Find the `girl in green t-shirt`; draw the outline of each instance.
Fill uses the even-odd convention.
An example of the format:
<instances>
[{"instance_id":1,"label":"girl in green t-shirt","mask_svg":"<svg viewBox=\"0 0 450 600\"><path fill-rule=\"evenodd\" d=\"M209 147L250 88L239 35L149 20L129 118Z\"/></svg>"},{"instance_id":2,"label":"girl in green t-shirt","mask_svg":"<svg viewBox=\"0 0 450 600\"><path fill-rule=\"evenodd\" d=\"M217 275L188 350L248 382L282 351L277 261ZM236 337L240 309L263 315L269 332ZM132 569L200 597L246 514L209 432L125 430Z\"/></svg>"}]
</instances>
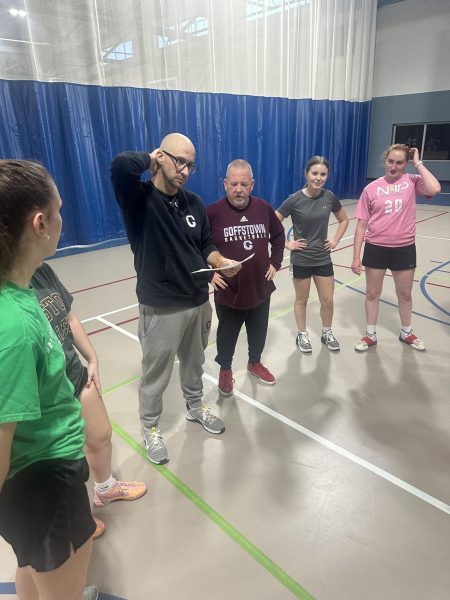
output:
<instances>
[{"instance_id":1,"label":"girl in green t-shirt","mask_svg":"<svg viewBox=\"0 0 450 600\"><path fill-rule=\"evenodd\" d=\"M61 230L61 200L54 182L46 170L37 163L18 160L0 160L0 377L2 384L0 391L0 533L12 546L17 557L16 589L20 598L43 597L49 600L82 600L95 525L91 513L85 482L90 475L83 453L84 425L80 415L80 404L74 400L73 387L66 376L63 350L39 305L30 284L31 277L43 258L55 253Z\"/></svg>"}]
</instances>

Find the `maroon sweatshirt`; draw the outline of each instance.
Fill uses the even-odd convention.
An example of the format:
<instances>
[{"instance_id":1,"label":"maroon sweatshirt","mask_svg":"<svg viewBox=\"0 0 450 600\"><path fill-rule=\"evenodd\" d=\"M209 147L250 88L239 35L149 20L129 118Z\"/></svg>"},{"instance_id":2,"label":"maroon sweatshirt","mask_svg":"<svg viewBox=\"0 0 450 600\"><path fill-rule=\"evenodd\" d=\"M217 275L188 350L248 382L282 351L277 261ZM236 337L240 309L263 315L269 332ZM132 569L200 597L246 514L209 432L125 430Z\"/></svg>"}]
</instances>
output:
<instances>
[{"instance_id":1,"label":"maroon sweatshirt","mask_svg":"<svg viewBox=\"0 0 450 600\"><path fill-rule=\"evenodd\" d=\"M228 200L224 198L207 207L207 212L210 223L213 242L221 253L228 258L241 261L255 252L254 257L242 265L241 271L234 277L225 279L228 285L225 291L221 289L215 292L215 302L229 307L243 310L255 307L262 303L276 289L273 281L268 282L265 277L269 264L273 265L276 270L280 269L283 257L285 238L284 228L270 205L265 201L256 197L251 197L248 206L244 209L238 209L231 205ZM271 247L271 252L269 257L269 243ZM222 275L227 273L223 270Z\"/></svg>"}]
</instances>

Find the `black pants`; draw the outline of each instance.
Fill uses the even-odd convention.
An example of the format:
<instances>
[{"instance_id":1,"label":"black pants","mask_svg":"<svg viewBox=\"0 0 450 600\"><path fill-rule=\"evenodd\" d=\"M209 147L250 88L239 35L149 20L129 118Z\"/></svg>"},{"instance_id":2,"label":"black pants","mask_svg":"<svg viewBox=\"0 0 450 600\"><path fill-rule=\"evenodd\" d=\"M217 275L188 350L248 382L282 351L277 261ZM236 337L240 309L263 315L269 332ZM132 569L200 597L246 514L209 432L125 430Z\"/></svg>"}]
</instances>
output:
<instances>
[{"instance_id":1,"label":"black pants","mask_svg":"<svg viewBox=\"0 0 450 600\"><path fill-rule=\"evenodd\" d=\"M249 362L254 363L260 362L266 339L270 304L270 295L269 298L254 308L243 310L228 307L220 304L216 304L216 311L219 321L217 332L217 355L215 359L222 369L231 369L232 361L238 336L242 326L245 322L247 332L248 346Z\"/></svg>"}]
</instances>

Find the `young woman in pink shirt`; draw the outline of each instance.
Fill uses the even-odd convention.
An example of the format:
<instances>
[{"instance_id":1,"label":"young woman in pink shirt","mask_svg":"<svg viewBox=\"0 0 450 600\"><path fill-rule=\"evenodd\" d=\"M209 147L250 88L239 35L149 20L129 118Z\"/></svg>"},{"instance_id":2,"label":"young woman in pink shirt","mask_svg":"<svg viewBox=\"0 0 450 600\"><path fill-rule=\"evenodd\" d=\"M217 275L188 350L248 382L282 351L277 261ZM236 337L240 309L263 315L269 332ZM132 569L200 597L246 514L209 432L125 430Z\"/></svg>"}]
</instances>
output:
<instances>
[{"instance_id":1,"label":"young woman in pink shirt","mask_svg":"<svg viewBox=\"0 0 450 600\"><path fill-rule=\"evenodd\" d=\"M416 350L422 351L426 349L425 344L414 335L411 326L412 300L411 293L416 264L415 228L416 218L416 195L431 197L440 192L440 184L419 159L419 151L397 143L388 147L383 154L385 172L384 176L372 182L363 190L355 211L358 221L355 232L353 261L351 266L353 273L360 274L364 265L366 278L366 298L365 302L366 322L366 333L356 345L355 350L362 352L377 343L376 326L379 308L379 302L386 270L390 268L394 281L398 302L401 326L399 339ZM410 157L418 174L411 174L404 172ZM360 257L363 240L365 244L362 262Z\"/></svg>"}]
</instances>

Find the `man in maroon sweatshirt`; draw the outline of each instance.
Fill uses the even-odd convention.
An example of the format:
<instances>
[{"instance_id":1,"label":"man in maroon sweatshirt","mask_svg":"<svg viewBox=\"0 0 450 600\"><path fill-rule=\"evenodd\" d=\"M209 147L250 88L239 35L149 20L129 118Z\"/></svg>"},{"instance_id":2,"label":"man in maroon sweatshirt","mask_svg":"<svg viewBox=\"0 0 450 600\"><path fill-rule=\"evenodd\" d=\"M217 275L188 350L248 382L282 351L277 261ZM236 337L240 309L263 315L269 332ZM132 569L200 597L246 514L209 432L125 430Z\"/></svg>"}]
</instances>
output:
<instances>
[{"instance_id":1,"label":"man in maroon sweatshirt","mask_svg":"<svg viewBox=\"0 0 450 600\"><path fill-rule=\"evenodd\" d=\"M273 385L276 379L261 362L261 355L264 348L267 332L270 302L270 297L275 288L273 280L282 263L285 239L284 229L271 206L266 201L251 195L254 185L252 169L247 161L237 158L229 164L224 182L226 197L207 207L213 241L219 251L231 259L240 261L254 254L252 258L243 264L240 272L233 278L224 277L225 271L220 276L217 272L212 281L215 291L214 295L216 310L219 321L217 332L217 351L216 362L220 365L219 384L219 392L224 396L232 395L233 390L232 361L239 332L244 322L247 332L249 355L247 369L250 374L267 384Z\"/></svg>"}]
</instances>

